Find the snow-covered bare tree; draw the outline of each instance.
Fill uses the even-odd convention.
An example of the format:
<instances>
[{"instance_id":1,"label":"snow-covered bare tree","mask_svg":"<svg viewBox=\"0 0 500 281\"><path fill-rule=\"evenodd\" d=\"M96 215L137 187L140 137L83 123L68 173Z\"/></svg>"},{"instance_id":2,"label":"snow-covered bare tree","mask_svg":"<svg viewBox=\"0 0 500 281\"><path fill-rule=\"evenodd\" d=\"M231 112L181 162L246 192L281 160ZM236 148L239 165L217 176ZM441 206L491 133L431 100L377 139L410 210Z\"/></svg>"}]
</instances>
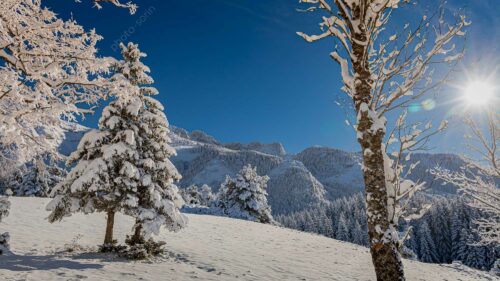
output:
<instances>
[{"instance_id":1,"label":"snow-covered bare tree","mask_svg":"<svg viewBox=\"0 0 500 281\"><path fill-rule=\"evenodd\" d=\"M500 187L497 185L500 180L500 157L499 153L500 137L500 116L495 107L494 109L487 110L487 120L486 125L482 126L475 121L471 116L467 116L464 121L471 133L467 136L471 141L468 145L470 151L478 154L481 159L473 159L472 155L466 156L468 165L459 172L452 172L441 167L437 167L431 171L436 177L444 181L457 187L461 193L470 199L470 205L484 212L485 216L475 221L478 233L481 237L481 243L495 246L500 245Z\"/></svg>"},{"instance_id":2,"label":"snow-covered bare tree","mask_svg":"<svg viewBox=\"0 0 500 281\"><path fill-rule=\"evenodd\" d=\"M235 180L228 176L222 184L218 196L218 202L219 206L228 216L233 217L256 221L263 223L272 223L274 220L271 214L271 208L267 202L267 194L266 189L269 178L268 176L259 176L257 173L256 167L252 168L251 165L245 165L237 175Z\"/></svg>"},{"instance_id":3,"label":"snow-covered bare tree","mask_svg":"<svg viewBox=\"0 0 500 281\"><path fill-rule=\"evenodd\" d=\"M96 58L96 44L101 38L94 30L86 31L73 20L62 20L53 12L42 6L40 0L5 0L0 2L0 93L0 157L13 161L12 165L32 160L34 156L48 151L55 153L58 145L64 136L62 127L64 123L74 121L76 115L91 112L90 104L94 104L105 95L100 87L105 81L104 77L113 58Z\"/></svg>"},{"instance_id":4,"label":"snow-covered bare tree","mask_svg":"<svg viewBox=\"0 0 500 281\"><path fill-rule=\"evenodd\" d=\"M463 56L452 42L455 37L465 35L463 29L468 24L463 16L457 15L453 24L446 24L444 9L430 16L424 16L416 27L406 23L402 29L396 32L390 25L391 14L409 1L391 0L299 0L309 6L303 11L312 12L319 11L324 14L320 26L322 33L318 35L308 35L301 32L297 33L308 42L312 42L327 38L333 38L341 46L330 53L330 57L340 65L344 91L351 100L357 117L356 132L363 154L363 169L367 209L368 230L370 239L372 259L378 280L404 280L404 272L398 249L398 233L391 221L394 215L388 205L390 205L391 188L387 188L387 169L389 165L385 164L387 158L383 144L386 137L387 112L397 111L429 93L436 90L446 82L449 72L439 79L433 79L434 67L438 64L452 64Z\"/></svg>"},{"instance_id":5,"label":"snow-covered bare tree","mask_svg":"<svg viewBox=\"0 0 500 281\"><path fill-rule=\"evenodd\" d=\"M78 163L65 180L55 191L57 195L47 208L52 211L49 221L56 221L75 212L91 213L95 211L106 212L108 219L103 249L113 249L108 247L113 243L113 232L114 214L119 211L136 218L135 235L128 240L137 248L137 244L145 244L144 237L148 238L153 233L157 233L162 225L172 230L178 230L186 225L188 219L178 211L183 202L173 181L180 179L180 175L168 158L176 152L168 144L168 123L161 104L150 96L157 94L156 89L146 86L153 83L153 79L148 75L149 68L139 61L145 54L141 53L137 45L131 43L127 46L121 45L124 60L116 66L117 74L113 76L114 87L109 91L117 98L105 108L99 123L99 130L90 131L83 137L77 150L70 157L69 164ZM145 249L135 249L140 252Z\"/></svg>"}]
</instances>

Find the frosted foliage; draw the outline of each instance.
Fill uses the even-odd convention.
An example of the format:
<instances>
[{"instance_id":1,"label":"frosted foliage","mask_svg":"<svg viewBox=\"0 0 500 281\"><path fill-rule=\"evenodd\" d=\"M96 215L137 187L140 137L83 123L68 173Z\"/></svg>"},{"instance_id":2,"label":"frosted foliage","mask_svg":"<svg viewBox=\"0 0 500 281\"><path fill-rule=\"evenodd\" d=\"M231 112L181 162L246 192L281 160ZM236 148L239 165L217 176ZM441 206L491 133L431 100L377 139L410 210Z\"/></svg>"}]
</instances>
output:
<instances>
[{"instance_id":1,"label":"frosted foliage","mask_svg":"<svg viewBox=\"0 0 500 281\"><path fill-rule=\"evenodd\" d=\"M192 185L186 188L181 190L181 195L187 206L188 205L191 207L198 207L202 206L206 207L210 207L214 201L214 196L211 187L205 184L203 186L199 187L195 185Z\"/></svg>"},{"instance_id":2,"label":"frosted foliage","mask_svg":"<svg viewBox=\"0 0 500 281\"><path fill-rule=\"evenodd\" d=\"M115 80L121 90L115 93L116 99L104 109L99 124L99 130L92 130L83 137L76 151L70 155L68 165L76 164L64 182L57 187L56 198L47 206L52 212L50 221L58 220L75 212L91 213L89 212L112 210L119 211L136 218L137 225L141 225L143 234L147 237L153 233L158 233L162 225L171 230L178 230L186 225L188 219L178 211L184 203L175 184L182 177L168 158L175 155L175 151L169 144L168 123L161 104L149 95L157 92L152 88L142 86L153 83L153 79L148 75L149 69L138 60L145 56L134 43L127 46L121 45L124 59L117 68L119 80Z\"/></svg>"},{"instance_id":3,"label":"frosted foliage","mask_svg":"<svg viewBox=\"0 0 500 281\"><path fill-rule=\"evenodd\" d=\"M96 43L102 38L93 31L86 31L73 20L62 20L54 13L46 8L42 8L39 0L1 0L0 5L0 73L0 141L3 156L23 163L32 159L35 155L48 150L55 152L58 145L64 136L61 127L65 122L75 120L75 115L90 112L84 104L92 104L102 98L104 91L99 89L105 81L101 76L107 72L112 59L96 59Z\"/></svg>"},{"instance_id":4,"label":"frosted foliage","mask_svg":"<svg viewBox=\"0 0 500 281\"><path fill-rule=\"evenodd\" d=\"M97 9L102 9L102 3L104 2L108 2L118 7L128 9L131 14L135 14L138 8L138 6L134 3L131 1L125 2L118 0L92 0L92 1ZM82 0L77 0L80 1Z\"/></svg>"},{"instance_id":5,"label":"frosted foliage","mask_svg":"<svg viewBox=\"0 0 500 281\"><path fill-rule=\"evenodd\" d=\"M489 178L473 173L465 168L460 172L454 172L437 166L432 172L436 177L445 181L458 187L459 191L470 200L470 205L483 211L486 215L475 220L476 228L482 239L481 243L485 244L500 245L500 189L497 183L499 178Z\"/></svg>"},{"instance_id":6,"label":"frosted foliage","mask_svg":"<svg viewBox=\"0 0 500 281\"><path fill-rule=\"evenodd\" d=\"M235 180L227 176L225 181L221 186L218 197L219 201L219 205L227 215L234 217L266 223L270 223L274 221L271 214L271 209L267 202L267 195L266 188L269 177L265 176L260 176L257 174L256 167L252 168L250 165L246 165L237 175Z\"/></svg>"},{"instance_id":7,"label":"frosted foliage","mask_svg":"<svg viewBox=\"0 0 500 281\"><path fill-rule=\"evenodd\" d=\"M9 215L10 203L7 197L0 196L0 222L6 217ZM9 246L8 242L9 242L10 237L8 233L2 233L4 234L0 234L0 255L4 254L8 252Z\"/></svg>"},{"instance_id":8,"label":"frosted foliage","mask_svg":"<svg viewBox=\"0 0 500 281\"><path fill-rule=\"evenodd\" d=\"M490 271L491 274L496 276L499 277L500 277L500 259L497 259L494 264L494 265Z\"/></svg>"},{"instance_id":9,"label":"frosted foliage","mask_svg":"<svg viewBox=\"0 0 500 281\"><path fill-rule=\"evenodd\" d=\"M472 159L465 156L468 161L467 164L462 167L461 171L451 171L439 166L432 170L431 173L446 183L456 186L461 193L469 200L469 204L473 207L483 211L486 215L474 221L478 232L482 239L481 243L495 245L500 245L500 188L498 184L500 176L499 152L497 148L500 144L500 124L499 114L493 110L487 112L487 126L480 126L475 120L470 117L466 117L464 121L470 132L470 143L468 144L470 151L476 152L480 155L480 159Z\"/></svg>"},{"instance_id":10,"label":"frosted foliage","mask_svg":"<svg viewBox=\"0 0 500 281\"><path fill-rule=\"evenodd\" d=\"M50 196L52 189L60 182L64 179L66 172L63 168L59 167L59 162L54 160L50 155L46 155L42 156L38 156L33 160L20 167L5 179L7 187L8 186L15 196L37 196L46 197Z\"/></svg>"},{"instance_id":11,"label":"frosted foliage","mask_svg":"<svg viewBox=\"0 0 500 281\"><path fill-rule=\"evenodd\" d=\"M10 203L7 197L1 196L0 199L0 222L6 217L9 215Z\"/></svg>"}]
</instances>

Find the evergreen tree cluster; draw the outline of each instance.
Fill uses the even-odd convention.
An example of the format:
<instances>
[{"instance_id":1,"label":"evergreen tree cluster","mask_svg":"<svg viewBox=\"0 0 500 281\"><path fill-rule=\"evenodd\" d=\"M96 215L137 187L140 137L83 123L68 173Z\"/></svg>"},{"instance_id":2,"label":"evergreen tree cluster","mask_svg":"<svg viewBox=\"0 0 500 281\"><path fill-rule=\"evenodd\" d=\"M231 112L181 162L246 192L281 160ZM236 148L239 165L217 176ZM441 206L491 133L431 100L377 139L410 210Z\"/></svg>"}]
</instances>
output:
<instances>
[{"instance_id":1,"label":"evergreen tree cluster","mask_svg":"<svg viewBox=\"0 0 500 281\"><path fill-rule=\"evenodd\" d=\"M192 185L184 189L180 189L180 193L186 205L190 207L210 207L215 203L216 197L212 192L211 187L205 184L200 187L196 185Z\"/></svg>"},{"instance_id":2,"label":"evergreen tree cluster","mask_svg":"<svg viewBox=\"0 0 500 281\"><path fill-rule=\"evenodd\" d=\"M363 194L359 193L349 197L340 198L325 204L306 210L286 215L277 216L276 220L284 226L290 228L302 231L320 234L332 238L365 246L369 246L367 230L364 200Z\"/></svg>"},{"instance_id":3,"label":"evergreen tree cluster","mask_svg":"<svg viewBox=\"0 0 500 281\"><path fill-rule=\"evenodd\" d=\"M415 256L419 261L431 263L445 263L460 262L467 266L484 270L495 270L494 264L500 259L500 245L483 245L479 243L480 239L475 230L474 220L482 216L477 209L470 206L462 199L457 197L447 198L442 198L423 196L416 196L412 204L419 205L431 203L433 205L425 216L409 223L403 222L399 225L402 230L412 226L410 237L406 240L403 249L407 257ZM367 228L364 209L365 209L364 197L361 193L351 197L338 199L329 203L296 213L277 216L276 220L284 226L289 228L323 235L328 237L361 245L368 246Z\"/></svg>"},{"instance_id":4,"label":"evergreen tree cluster","mask_svg":"<svg viewBox=\"0 0 500 281\"><path fill-rule=\"evenodd\" d=\"M5 195L8 189L16 196L26 196L49 197L54 187L63 180L67 173L62 164L53 156L49 154L45 154L37 157L15 169L10 173L0 179L0 193Z\"/></svg>"},{"instance_id":5,"label":"evergreen tree cluster","mask_svg":"<svg viewBox=\"0 0 500 281\"><path fill-rule=\"evenodd\" d=\"M407 247L417 254L420 261L432 263L450 263L458 261L470 267L485 270L491 270L496 260L500 258L500 245L484 245L480 243L480 237L476 231L477 227L474 223L475 220L486 215L481 213L477 209L470 206L461 198L455 198L451 199L443 198L433 200L432 207L429 211L422 219L412 222L413 232L412 236L406 243Z\"/></svg>"}]
</instances>

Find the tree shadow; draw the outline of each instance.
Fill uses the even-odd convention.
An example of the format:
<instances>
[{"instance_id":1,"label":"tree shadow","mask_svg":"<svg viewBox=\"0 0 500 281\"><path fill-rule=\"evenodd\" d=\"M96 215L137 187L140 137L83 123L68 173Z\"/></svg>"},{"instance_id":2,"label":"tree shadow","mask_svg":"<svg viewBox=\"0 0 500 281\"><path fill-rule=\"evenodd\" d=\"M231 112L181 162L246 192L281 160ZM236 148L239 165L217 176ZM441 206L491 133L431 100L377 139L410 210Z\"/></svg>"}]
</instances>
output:
<instances>
[{"instance_id":1,"label":"tree shadow","mask_svg":"<svg viewBox=\"0 0 500 281\"><path fill-rule=\"evenodd\" d=\"M84 252L80 253L77 253L71 257L75 260L97 260L103 262L128 262L131 261L123 257L121 257L116 253L110 253L90 252Z\"/></svg>"},{"instance_id":2,"label":"tree shadow","mask_svg":"<svg viewBox=\"0 0 500 281\"><path fill-rule=\"evenodd\" d=\"M46 270L51 270L63 268L66 269L84 270L87 269L99 269L104 267L100 264L82 263L54 255L37 256L37 255L12 255L0 256L0 269L8 270L13 271L23 271Z\"/></svg>"}]
</instances>

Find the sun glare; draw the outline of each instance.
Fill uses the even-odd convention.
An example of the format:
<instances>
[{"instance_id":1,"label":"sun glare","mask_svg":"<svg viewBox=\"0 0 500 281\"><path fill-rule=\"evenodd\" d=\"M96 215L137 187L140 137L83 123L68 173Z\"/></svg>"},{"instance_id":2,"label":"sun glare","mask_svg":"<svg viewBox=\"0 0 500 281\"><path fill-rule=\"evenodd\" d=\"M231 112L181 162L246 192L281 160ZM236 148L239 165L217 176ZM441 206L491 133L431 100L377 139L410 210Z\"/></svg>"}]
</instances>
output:
<instances>
[{"instance_id":1,"label":"sun glare","mask_svg":"<svg viewBox=\"0 0 500 281\"><path fill-rule=\"evenodd\" d=\"M465 88L463 94L463 98L465 102L469 105L474 106L482 106L486 105L493 99L494 95L494 86L486 81L471 81Z\"/></svg>"}]
</instances>

